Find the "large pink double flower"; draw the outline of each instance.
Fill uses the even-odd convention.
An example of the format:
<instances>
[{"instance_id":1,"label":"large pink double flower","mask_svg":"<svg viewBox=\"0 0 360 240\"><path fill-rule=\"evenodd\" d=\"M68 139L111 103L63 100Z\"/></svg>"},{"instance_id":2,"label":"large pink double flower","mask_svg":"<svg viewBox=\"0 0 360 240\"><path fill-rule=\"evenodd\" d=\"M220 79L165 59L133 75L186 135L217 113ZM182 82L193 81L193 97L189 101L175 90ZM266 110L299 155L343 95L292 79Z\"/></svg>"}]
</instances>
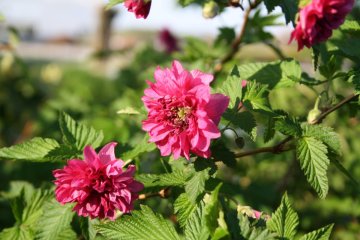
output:
<instances>
[{"instance_id":1,"label":"large pink double flower","mask_svg":"<svg viewBox=\"0 0 360 240\"><path fill-rule=\"evenodd\" d=\"M53 172L55 179L56 191L55 189L56 199L62 204L75 202L76 204L73 210L77 212L79 216L95 218L108 218L114 220L116 211L119 210L124 213L130 212L133 208L133 203L138 197L137 193L143 189L143 185L134 180L133 176L136 169L134 165L129 165L126 170L122 170L124 163L122 160L115 158L114 149L117 143L113 142L103 147L98 154L89 146L85 147L84 152L84 160L75 159L69 160L66 166L62 169L54 170Z\"/></svg>"},{"instance_id":2,"label":"large pink double flower","mask_svg":"<svg viewBox=\"0 0 360 240\"><path fill-rule=\"evenodd\" d=\"M143 121L143 129L149 133L150 137L150 142L154 142L161 151L161 155L166 156L173 153L175 160L181 156L190 159L190 152L202 157L208 158L211 154L209 149L211 139L215 139L220 137L220 133L217 126L223 113L226 109L229 102L229 98L221 94L210 94L210 83L213 79L212 75L201 72L197 70L189 71L184 70L182 66L178 61L174 61L171 69L165 69L157 68L154 75L155 79L155 83L148 81L149 88L145 90L145 95L142 99L148 111L148 118Z\"/></svg>"},{"instance_id":3,"label":"large pink double flower","mask_svg":"<svg viewBox=\"0 0 360 240\"><path fill-rule=\"evenodd\" d=\"M354 4L354 0L314 0L303 8L302 8L299 14L299 20L297 25L293 32L292 32L290 41L296 39L298 43L298 50L300 50L305 46L309 48L310 47L315 44L317 44L326 40L332 35L332 31L337 28L343 23L346 16L351 10Z\"/></svg>"}]
</instances>

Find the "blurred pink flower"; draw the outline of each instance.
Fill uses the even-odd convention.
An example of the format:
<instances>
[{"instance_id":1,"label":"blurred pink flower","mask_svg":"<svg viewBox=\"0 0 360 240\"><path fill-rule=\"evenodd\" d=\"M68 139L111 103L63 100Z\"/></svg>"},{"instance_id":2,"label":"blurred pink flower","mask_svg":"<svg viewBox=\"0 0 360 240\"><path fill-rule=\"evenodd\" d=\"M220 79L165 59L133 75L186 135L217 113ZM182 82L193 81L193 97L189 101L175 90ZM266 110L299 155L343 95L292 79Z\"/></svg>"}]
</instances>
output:
<instances>
[{"instance_id":1,"label":"blurred pink flower","mask_svg":"<svg viewBox=\"0 0 360 240\"><path fill-rule=\"evenodd\" d=\"M150 137L150 142L155 142L161 152L162 157L173 153L175 160L181 156L190 159L190 152L202 157L208 158L211 154L209 149L211 139L220 138L220 133L217 127L219 123L221 116L227 108L229 102L229 98L221 94L210 94L210 83L213 79L213 76L197 70L186 71L178 61L174 61L171 69L165 69L157 68L154 75L155 79L155 83L148 81L149 88L144 91L145 95L142 99L148 111L148 118L143 121L143 129L149 133Z\"/></svg>"},{"instance_id":2,"label":"blurred pink flower","mask_svg":"<svg viewBox=\"0 0 360 240\"><path fill-rule=\"evenodd\" d=\"M159 34L159 39L161 43L165 48L166 52L170 53L175 51L178 50L179 50L178 43L178 41L176 37L167 29L163 29Z\"/></svg>"},{"instance_id":3,"label":"blurred pink flower","mask_svg":"<svg viewBox=\"0 0 360 240\"><path fill-rule=\"evenodd\" d=\"M130 212L133 208L133 203L138 197L137 193L143 189L143 185L139 182L135 181L133 177L136 169L134 165L129 165L126 171L122 169L124 162L116 158L113 150L118 143L112 142L102 148L98 155L91 146L86 146L84 150L84 160L75 159L69 160L66 166L62 169L53 170L53 174L56 179L55 182L56 188L55 193L57 201L63 204L75 202L76 204L73 210L77 212L79 216L94 218L108 218L114 221L116 210L119 210L124 213Z\"/></svg>"},{"instance_id":4,"label":"blurred pink flower","mask_svg":"<svg viewBox=\"0 0 360 240\"><path fill-rule=\"evenodd\" d=\"M135 14L136 18L142 18L146 19L150 11L151 4L151 0L125 0L124 3L125 7L127 8L129 12L133 12Z\"/></svg>"},{"instance_id":5,"label":"blurred pink flower","mask_svg":"<svg viewBox=\"0 0 360 240\"><path fill-rule=\"evenodd\" d=\"M332 34L332 30L338 28L344 21L346 16L351 10L354 4L354 0L313 0L312 2L300 10L298 23L296 27L293 31L291 35L290 42L295 39L298 43L298 50L300 50L305 46L309 48L313 45L324 41L328 39Z\"/></svg>"}]
</instances>

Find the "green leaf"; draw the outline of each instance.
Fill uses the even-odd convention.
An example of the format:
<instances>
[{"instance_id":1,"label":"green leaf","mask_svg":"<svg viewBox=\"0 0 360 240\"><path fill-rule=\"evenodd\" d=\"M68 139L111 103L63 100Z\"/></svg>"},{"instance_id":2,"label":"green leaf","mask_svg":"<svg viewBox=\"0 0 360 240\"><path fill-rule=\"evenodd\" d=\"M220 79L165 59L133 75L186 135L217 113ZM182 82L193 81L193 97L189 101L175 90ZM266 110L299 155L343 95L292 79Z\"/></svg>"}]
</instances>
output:
<instances>
[{"instance_id":1,"label":"green leaf","mask_svg":"<svg viewBox=\"0 0 360 240\"><path fill-rule=\"evenodd\" d=\"M188 178L188 175L183 171L175 171L171 173L159 174L141 174L137 176L136 175L136 180L139 181L144 184L145 187L157 187L178 186L183 186Z\"/></svg>"},{"instance_id":2,"label":"green leaf","mask_svg":"<svg viewBox=\"0 0 360 240\"><path fill-rule=\"evenodd\" d=\"M113 222L109 222L97 225L95 225L95 229L107 239L138 240L180 240L179 236L176 232L174 226L172 225L160 215L154 213L148 206L141 205L141 210L136 210L132 211L132 215L124 215L115 221Z\"/></svg>"},{"instance_id":3,"label":"green leaf","mask_svg":"<svg viewBox=\"0 0 360 240\"><path fill-rule=\"evenodd\" d=\"M71 228L70 224L74 215L72 211L73 204L60 205L56 200L52 200L44 204L44 211L43 215L39 219L37 224L37 228L36 239L41 240L49 240L76 239L76 234Z\"/></svg>"},{"instance_id":4,"label":"green leaf","mask_svg":"<svg viewBox=\"0 0 360 240\"><path fill-rule=\"evenodd\" d=\"M59 143L55 140L47 138L34 138L25 142L6 148L0 148L0 158L7 159L21 160L34 161L46 161L46 157L50 152L59 147Z\"/></svg>"},{"instance_id":5,"label":"green leaf","mask_svg":"<svg viewBox=\"0 0 360 240\"><path fill-rule=\"evenodd\" d=\"M222 161L223 163L229 167L234 168L235 168L237 163L236 160L234 152L233 152L227 148L223 140L222 139L218 139L217 141L213 143L211 147L212 157L217 161Z\"/></svg>"},{"instance_id":6,"label":"green leaf","mask_svg":"<svg viewBox=\"0 0 360 240\"><path fill-rule=\"evenodd\" d=\"M264 2L266 6L269 13L273 11L274 10L276 6L280 6L285 16L286 21L287 25L290 21L291 22L294 24L295 24L295 17L298 11L298 1L294 0L264 0Z\"/></svg>"},{"instance_id":7,"label":"green leaf","mask_svg":"<svg viewBox=\"0 0 360 240\"><path fill-rule=\"evenodd\" d=\"M266 84L271 89L275 88L288 87L292 87L297 83L301 81L301 77L302 71L299 62L292 60L284 60L282 61L264 62L243 64L239 66L239 71L241 74L241 78L244 79L259 82L257 83Z\"/></svg>"},{"instance_id":8,"label":"green leaf","mask_svg":"<svg viewBox=\"0 0 360 240\"><path fill-rule=\"evenodd\" d=\"M210 177L209 172L209 168L207 168L205 169L194 173L194 175L186 182L185 187L185 191L188 195L188 196L191 201L191 202L196 203L198 199L199 196L204 192L205 188L205 183Z\"/></svg>"},{"instance_id":9,"label":"green leaf","mask_svg":"<svg viewBox=\"0 0 360 240\"><path fill-rule=\"evenodd\" d=\"M132 115L137 115L142 114L139 111L131 107L127 107L123 109L117 111L117 114L121 114Z\"/></svg>"},{"instance_id":10,"label":"green leaf","mask_svg":"<svg viewBox=\"0 0 360 240\"><path fill-rule=\"evenodd\" d=\"M302 129L300 123L294 119L291 118L287 116L283 116L285 117L278 119L275 123L275 129L285 135L291 136L298 137L302 135Z\"/></svg>"},{"instance_id":11,"label":"green leaf","mask_svg":"<svg viewBox=\"0 0 360 240\"><path fill-rule=\"evenodd\" d=\"M26 202L26 206L22 214L22 224L27 225L33 225L35 228L35 225L42 214L43 213L43 209L44 203L52 197L53 193L54 192L49 190L37 189L33 194L29 202Z\"/></svg>"},{"instance_id":12,"label":"green leaf","mask_svg":"<svg viewBox=\"0 0 360 240\"><path fill-rule=\"evenodd\" d=\"M98 224L100 223L99 219L94 219L83 217L81 217L80 220L80 225L82 233L86 240L92 240L96 239L99 240L99 235L97 235L97 231L94 229L94 225Z\"/></svg>"},{"instance_id":13,"label":"green leaf","mask_svg":"<svg viewBox=\"0 0 360 240\"><path fill-rule=\"evenodd\" d=\"M237 110L237 107L240 102L242 98L242 80L239 76L239 74L237 66L235 65L232 71L222 85L217 91L220 93L222 93L230 98L229 107L228 105L229 108Z\"/></svg>"},{"instance_id":14,"label":"green leaf","mask_svg":"<svg viewBox=\"0 0 360 240\"><path fill-rule=\"evenodd\" d=\"M222 186L221 182L211 193L211 195L205 195L204 201L205 203L205 222L207 227L210 232L211 236L213 236L218 226L219 225L217 220L219 216L219 203L218 199L219 191ZM208 197L208 198L205 197L209 196Z\"/></svg>"},{"instance_id":15,"label":"green leaf","mask_svg":"<svg viewBox=\"0 0 360 240\"><path fill-rule=\"evenodd\" d=\"M332 231L333 225L333 223L322 228L311 232L307 234L300 238L300 240L328 240L330 237Z\"/></svg>"},{"instance_id":16,"label":"green leaf","mask_svg":"<svg viewBox=\"0 0 360 240\"><path fill-rule=\"evenodd\" d=\"M33 231L30 228L26 227L14 226L14 227L3 229L3 230L0 234L0 239L13 240L25 240L34 239Z\"/></svg>"},{"instance_id":17,"label":"green leaf","mask_svg":"<svg viewBox=\"0 0 360 240\"><path fill-rule=\"evenodd\" d=\"M245 95L243 99L244 103L245 106L250 109L258 109L263 110L268 112L272 112L272 111L269 105L267 96L268 94L268 90L266 85L262 85L255 82L248 82L245 88Z\"/></svg>"},{"instance_id":18,"label":"green leaf","mask_svg":"<svg viewBox=\"0 0 360 240\"><path fill-rule=\"evenodd\" d=\"M66 113L62 112L59 118L59 123L63 136L64 143L82 152L85 146L90 145L94 148L99 147L103 139L103 135L102 131L98 131L93 128L77 122Z\"/></svg>"},{"instance_id":19,"label":"green leaf","mask_svg":"<svg viewBox=\"0 0 360 240\"><path fill-rule=\"evenodd\" d=\"M307 179L311 186L315 189L318 194L320 198L325 198L328 192L328 188L327 169L329 164L329 160L327 156L327 149L325 145L320 141L313 137L303 137L298 140L296 145L296 149L297 157L300 161L301 167Z\"/></svg>"},{"instance_id":20,"label":"green leaf","mask_svg":"<svg viewBox=\"0 0 360 240\"><path fill-rule=\"evenodd\" d=\"M285 193L282 199L281 203L279 207L272 216L272 218L267 222L267 226L269 230L276 232L280 238L285 240L288 239L293 239L296 233L296 229L299 223L299 219L297 214L292 208L289 200L286 193Z\"/></svg>"},{"instance_id":21,"label":"green leaf","mask_svg":"<svg viewBox=\"0 0 360 240\"><path fill-rule=\"evenodd\" d=\"M340 28L342 31L349 32L360 32L360 23L359 21L351 20L346 20L342 25Z\"/></svg>"},{"instance_id":22,"label":"green leaf","mask_svg":"<svg viewBox=\"0 0 360 240\"><path fill-rule=\"evenodd\" d=\"M109 0L109 3L106 5L106 9L109 9L119 4L124 2L124 0Z\"/></svg>"},{"instance_id":23,"label":"green leaf","mask_svg":"<svg viewBox=\"0 0 360 240\"><path fill-rule=\"evenodd\" d=\"M191 202L187 194L185 193L183 193L179 195L179 197L175 200L174 205L174 211L177 217L177 219L181 227L184 227L187 221L192 214L196 209L197 205Z\"/></svg>"},{"instance_id":24,"label":"green leaf","mask_svg":"<svg viewBox=\"0 0 360 240\"><path fill-rule=\"evenodd\" d=\"M267 229L260 227L258 227L252 226L248 218L241 213L238 213L238 217L240 230L240 235L235 239L248 240L270 240L275 239L275 234L272 233Z\"/></svg>"},{"instance_id":25,"label":"green leaf","mask_svg":"<svg viewBox=\"0 0 360 240\"><path fill-rule=\"evenodd\" d=\"M303 129L303 136L308 137L313 137L323 142L330 150L338 155L341 155L341 146L339 136L331 127L324 126L319 124L317 125L304 124L302 127Z\"/></svg>"},{"instance_id":26,"label":"green leaf","mask_svg":"<svg viewBox=\"0 0 360 240\"><path fill-rule=\"evenodd\" d=\"M249 111L238 112L233 110L227 109L227 111L223 114L223 118L229 121L235 126L240 128L250 135L251 135L252 130L256 127L256 122L254 117L252 113Z\"/></svg>"},{"instance_id":27,"label":"green leaf","mask_svg":"<svg viewBox=\"0 0 360 240\"><path fill-rule=\"evenodd\" d=\"M141 142L138 143L132 150L125 152L121 155L121 159L126 160L133 159L143 153L152 151L157 148L156 147L154 143L150 143L149 140L149 136L146 134Z\"/></svg>"},{"instance_id":28,"label":"green leaf","mask_svg":"<svg viewBox=\"0 0 360 240\"><path fill-rule=\"evenodd\" d=\"M185 227L185 239L188 240L207 240L209 237L209 232L206 226L205 219L204 203L202 202L201 201L196 210L191 216L188 220Z\"/></svg>"}]
</instances>

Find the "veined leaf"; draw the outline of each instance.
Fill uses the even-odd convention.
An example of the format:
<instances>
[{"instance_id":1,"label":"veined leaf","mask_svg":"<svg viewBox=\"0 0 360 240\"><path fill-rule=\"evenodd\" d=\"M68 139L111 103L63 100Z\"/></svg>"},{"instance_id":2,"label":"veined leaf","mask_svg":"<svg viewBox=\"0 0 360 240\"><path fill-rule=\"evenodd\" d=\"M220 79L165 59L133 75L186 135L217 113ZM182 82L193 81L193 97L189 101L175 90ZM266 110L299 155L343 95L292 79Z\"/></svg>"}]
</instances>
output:
<instances>
[{"instance_id":1,"label":"veined leaf","mask_svg":"<svg viewBox=\"0 0 360 240\"><path fill-rule=\"evenodd\" d=\"M294 119L289 118L291 117L286 116L286 117L276 120L275 125L275 129L286 135L297 137L301 136L302 134L301 124Z\"/></svg>"},{"instance_id":2,"label":"veined leaf","mask_svg":"<svg viewBox=\"0 0 360 240\"><path fill-rule=\"evenodd\" d=\"M192 214L196 209L197 205L191 202L187 194L185 193L183 193L179 195L179 197L175 200L174 205L174 212L176 213L178 222L179 222L181 227L184 227L187 221Z\"/></svg>"},{"instance_id":3,"label":"veined leaf","mask_svg":"<svg viewBox=\"0 0 360 240\"><path fill-rule=\"evenodd\" d=\"M55 200L53 200L48 202L44 205L44 209L43 214L40 218L37 224L37 228L36 239L41 240L49 240L76 239L76 234L71 228L70 224L75 213L71 211L73 206L73 204L61 205Z\"/></svg>"},{"instance_id":4,"label":"veined leaf","mask_svg":"<svg viewBox=\"0 0 360 240\"><path fill-rule=\"evenodd\" d=\"M281 239L287 240L293 239L296 233L296 229L299 223L299 219L297 214L292 208L289 200L286 193L285 194L282 199L281 203L279 207L272 216L272 217L267 223L267 227L272 231L276 232Z\"/></svg>"},{"instance_id":5,"label":"veined leaf","mask_svg":"<svg viewBox=\"0 0 360 240\"><path fill-rule=\"evenodd\" d=\"M219 216L219 203L218 199L219 191L222 185L222 183L220 183L211 193L210 195L205 195L204 201L205 203L205 210L204 208L205 214L205 222L207 227L210 232L211 236L213 236L218 226L219 225L217 220Z\"/></svg>"},{"instance_id":6,"label":"veined leaf","mask_svg":"<svg viewBox=\"0 0 360 240\"><path fill-rule=\"evenodd\" d=\"M185 239L188 240L207 240L209 237L209 231L206 226L205 219L204 203L202 202L201 201L196 210L191 216L188 220L185 227Z\"/></svg>"},{"instance_id":7,"label":"veined leaf","mask_svg":"<svg viewBox=\"0 0 360 240\"><path fill-rule=\"evenodd\" d=\"M300 160L300 164L303 171L307 179L311 186L315 189L318 194L320 198L325 198L327 194L328 190L327 168L329 164L329 160L327 156L327 149L325 145L320 141L313 137L302 137L297 142L296 151L298 159Z\"/></svg>"},{"instance_id":8,"label":"veined leaf","mask_svg":"<svg viewBox=\"0 0 360 240\"><path fill-rule=\"evenodd\" d=\"M285 16L286 21L287 25L290 21L291 22L294 24L295 24L295 17L298 11L298 2L294 0L264 0L265 4L269 13L273 11L274 10L276 6L280 6Z\"/></svg>"},{"instance_id":9,"label":"veined leaf","mask_svg":"<svg viewBox=\"0 0 360 240\"><path fill-rule=\"evenodd\" d=\"M194 175L186 182L185 187L185 191L188 195L189 199L194 203L196 203L198 199L199 196L204 192L205 188L205 183L210 177L209 172L209 168L207 168L205 169L194 173Z\"/></svg>"},{"instance_id":10,"label":"veined leaf","mask_svg":"<svg viewBox=\"0 0 360 240\"><path fill-rule=\"evenodd\" d=\"M107 239L137 240L180 240L179 236L176 232L174 227L166 220L160 215L153 212L149 207L142 205L140 210L134 210L131 215L124 215L120 218L113 222L108 222L103 224L95 225L95 229Z\"/></svg>"},{"instance_id":11,"label":"veined leaf","mask_svg":"<svg viewBox=\"0 0 360 240\"><path fill-rule=\"evenodd\" d=\"M346 20L342 25L340 28L342 31L349 32L360 32L360 23L359 21L351 20Z\"/></svg>"},{"instance_id":12,"label":"veined leaf","mask_svg":"<svg viewBox=\"0 0 360 240\"><path fill-rule=\"evenodd\" d=\"M156 147L154 143L147 142L149 141L149 136L146 134L141 142L136 145L133 149L122 154L121 157L123 160L127 160L132 159L138 156L143 153L152 151L157 148Z\"/></svg>"},{"instance_id":13,"label":"veined leaf","mask_svg":"<svg viewBox=\"0 0 360 240\"><path fill-rule=\"evenodd\" d=\"M141 174L137 176L136 177L136 181L137 180L144 184L145 187L157 187L178 186L183 186L187 180L188 176L185 172L181 171L175 171L171 173L157 174Z\"/></svg>"},{"instance_id":14,"label":"veined leaf","mask_svg":"<svg viewBox=\"0 0 360 240\"><path fill-rule=\"evenodd\" d=\"M274 234L269 231L269 230L262 227L259 227L251 226L249 219L241 213L238 213L238 217L240 230L240 236L236 236L238 237L235 239L248 240L271 240L276 239Z\"/></svg>"},{"instance_id":15,"label":"veined leaf","mask_svg":"<svg viewBox=\"0 0 360 240\"><path fill-rule=\"evenodd\" d=\"M25 142L6 148L0 148L0 158L9 159L19 160L38 161L46 161L46 156L52 151L59 147L59 143L55 140L47 138L34 138Z\"/></svg>"},{"instance_id":16,"label":"veined leaf","mask_svg":"<svg viewBox=\"0 0 360 240\"><path fill-rule=\"evenodd\" d=\"M244 105L251 109L258 109L263 110L268 112L272 112L272 111L269 105L267 96L268 90L266 85L262 85L255 82L248 82L246 86L245 96L243 97Z\"/></svg>"},{"instance_id":17,"label":"veined leaf","mask_svg":"<svg viewBox=\"0 0 360 240\"><path fill-rule=\"evenodd\" d=\"M239 103L242 98L242 80L239 75L238 71L237 66L234 66L233 70L218 90L219 93L222 93L230 98L229 107L229 108L233 109L234 108L236 110Z\"/></svg>"},{"instance_id":18,"label":"veined leaf","mask_svg":"<svg viewBox=\"0 0 360 240\"><path fill-rule=\"evenodd\" d=\"M72 147L76 148L78 150L82 151L86 145L90 145L94 148L99 147L103 139L103 135L102 131L98 131L93 128L77 122L66 113L62 112L59 118L59 124L63 135L63 139L65 143Z\"/></svg>"},{"instance_id":19,"label":"veined leaf","mask_svg":"<svg viewBox=\"0 0 360 240\"><path fill-rule=\"evenodd\" d=\"M300 240L328 240L331 234L333 226L333 223L322 228L311 232L307 234L300 238Z\"/></svg>"}]
</instances>

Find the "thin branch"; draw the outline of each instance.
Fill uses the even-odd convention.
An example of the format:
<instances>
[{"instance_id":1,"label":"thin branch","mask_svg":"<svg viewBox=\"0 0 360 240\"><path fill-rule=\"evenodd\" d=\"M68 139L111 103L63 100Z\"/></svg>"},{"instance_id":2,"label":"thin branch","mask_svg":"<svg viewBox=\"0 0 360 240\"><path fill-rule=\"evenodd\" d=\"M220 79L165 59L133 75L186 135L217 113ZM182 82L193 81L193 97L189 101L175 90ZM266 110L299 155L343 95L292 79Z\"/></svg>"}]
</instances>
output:
<instances>
[{"instance_id":1,"label":"thin branch","mask_svg":"<svg viewBox=\"0 0 360 240\"><path fill-rule=\"evenodd\" d=\"M167 198L169 197L171 193L171 189L169 187L167 188L162 189L158 192L152 193L140 194L138 199L140 200L144 200L154 197Z\"/></svg>"},{"instance_id":2,"label":"thin branch","mask_svg":"<svg viewBox=\"0 0 360 240\"><path fill-rule=\"evenodd\" d=\"M245 152L235 154L236 158L242 158L240 157L255 155L261 153L269 153L278 154L293 149L290 147L286 147L286 144L291 141L294 138L290 136L288 137L277 144L273 146L269 147L265 147L252 150ZM340 101L340 102L321 114L316 120L310 123L311 124L313 125L321 123L328 115L351 101L359 97L359 94L353 94Z\"/></svg>"},{"instance_id":3,"label":"thin branch","mask_svg":"<svg viewBox=\"0 0 360 240\"><path fill-rule=\"evenodd\" d=\"M332 107L324 112L317 118L312 122L310 123L313 124L317 124L322 122L328 115L341 107L346 104L355 99L359 97L359 94L352 94L341 101L337 104Z\"/></svg>"},{"instance_id":4,"label":"thin branch","mask_svg":"<svg viewBox=\"0 0 360 240\"><path fill-rule=\"evenodd\" d=\"M261 2L262 1L255 1L254 3L250 4L250 7L245 10L243 18L243 23L241 27L239 35L233 41L231 50L221 59L219 63L215 65L214 71L215 79L217 74L218 74L222 71L223 65L231 60L236 54L240 48L240 45L242 41L248 23L250 12L258 6Z\"/></svg>"}]
</instances>

